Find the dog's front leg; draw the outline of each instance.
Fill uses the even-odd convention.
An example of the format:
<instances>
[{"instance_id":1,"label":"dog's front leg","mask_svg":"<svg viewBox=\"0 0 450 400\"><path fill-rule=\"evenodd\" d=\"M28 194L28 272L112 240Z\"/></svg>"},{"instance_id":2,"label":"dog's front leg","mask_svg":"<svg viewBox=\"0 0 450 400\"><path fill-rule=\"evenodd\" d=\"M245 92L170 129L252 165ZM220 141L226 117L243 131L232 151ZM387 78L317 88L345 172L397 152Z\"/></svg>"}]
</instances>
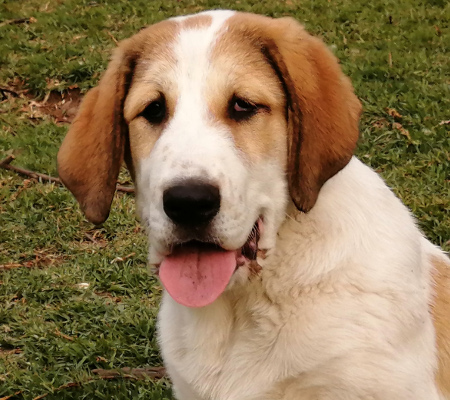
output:
<instances>
[{"instance_id":1,"label":"dog's front leg","mask_svg":"<svg viewBox=\"0 0 450 400\"><path fill-rule=\"evenodd\" d=\"M174 394L174 399L179 400L205 400L200 396L192 389L192 388L174 369L169 367L166 364L166 368L168 369L170 377L172 381L172 386Z\"/></svg>"},{"instance_id":2,"label":"dog's front leg","mask_svg":"<svg viewBox=\"0 0 450 400\"><path fill-rule=\"evenodd\" d=\"M183 385L177 384L178 385L173 385L174 399L179 400L203 400L202 398L197 396L187 385Z\"/></svg>"}]
</instances>

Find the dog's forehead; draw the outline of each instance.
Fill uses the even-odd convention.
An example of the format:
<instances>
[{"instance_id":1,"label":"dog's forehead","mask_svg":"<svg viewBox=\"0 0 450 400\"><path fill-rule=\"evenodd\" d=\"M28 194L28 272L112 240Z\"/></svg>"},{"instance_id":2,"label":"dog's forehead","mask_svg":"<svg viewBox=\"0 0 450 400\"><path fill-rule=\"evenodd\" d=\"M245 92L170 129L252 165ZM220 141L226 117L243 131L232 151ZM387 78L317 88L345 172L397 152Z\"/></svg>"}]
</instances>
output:
<instances>
[{"instance_id":1,"label":"dog's forehead","mask_svg":"<svg viewBox=\"0 0 450 400\"><path fill-rule=\"evenodd\" d=\"M216 10L193 15L173 18L177 23L178 33L173 43L177 61L185 67L190 61L197 66L199 61L204 60L208 63L207 67L222 57L221 63L227 59L232 59L236 65L241 61L255 61L255 54L257 59L263 44L262 34L271 19L260 16L255 19L255 15L226 10Z\"/></svg>"},{"instance_id":2,"label":"dog's forehead","mask_svg":"<svg viewBox=\"0 0 450 400\"><path fill-rule=\"evenodd\" d=\"M225 22L234 15L234 11L215 11L186 16L177 17L159 22L144 29L125 43L128 48L136 49L136 60L133 72L133 80L125 109L125 115L132 114L131 109L135 108L137 104L144 102L158 92L163 93L169 91L176 97L180 92L179 84L183 81L182 76L187 77L189 82L200 78L199 73L206 74L209 69L212 49L218 37L226 27Z\"/></svg>"},{"instance_id":3,"label":"dog's forehead","mask_svg":"<svg viewBox=\"0 0 450 400\"><path fill-rule=\"evenodd\" d=\"M229 10L215 10L211 11L207 11L196 14L189 15L176 17L170 19L170 21L175 21L179 26L181 31L185 31L199 29L211 30L212 33L219 30L225 23L229 19L237 14L235 11Z\"/></svg>"},{"instance_id":4,"label":"dog's forehead","mask_svg":"<svg viewBox=\"0 0 450 400\"><path fill-rule=\"evenodd\" d=\"M139 57L135 74L137 78L152 72L151 66L160 72L169 71L176 65L180 69L189 65L194 65L198 70L206 65L201 65L201 61L213 62L221 56L231 58L236 62L248 60L249 56L258 52L262 45L261 34L267 33L265 27L270 26L271 18L226 10L214 10L186 16L175 17L155 24L143 30L134 37L139 49Z\"/></svg>"},{"instance_id":5,"label":"dog's forehead","mask_svg":"<svg viewBox=\"0 0 450 400\"><path fill-rule=\"evenodd\" d=\"M139 76L145 74L148 70L148 66L160 64L167 62L173 65L181 64L185 64L194 59L203 58L209 55L216 42L218 37L227 29L227 21L235 15L235 11L219 10L190 15L171 18L150 26L137 34L134 38L141 49L135 74Z\"/></svg>"},{"instance_id":6,"label":"dog's forehead","mask_svg":"<svg viewBox=\"0 0 450 400\"><path fill-rule=\"evenodd\" d=\"M227 28L226 22L235 13L232 11L218 11L196 15L178 20L180 29L173 47L174 56L176 60L176 67L178 82L183 85L184 77L186 85L194 81L201 82L206 76L210 69L213 57L212 52L216 45L217 41Z\"/></svg>"},{"instance_id":7,"label":"dog's forehead","mask_svg":"<svg viewBox=\"0 0 450 400\"><path fill-rule=\"evenodd\" d=\"M192 97L195 92L212 101L220 101L221 97L229 96L239 85L242 97L249 98L246 93L257 87L260 95L251 99L255 102L276 101L279 94L277 83L271 78L272 72L261 51L261 28L271 19L263 17L255 23L251 15L227 10L218 10L187 16L173 18L154 25L139 33L136 38L141 50L135 68L133 82L125 106L125 116L127 120L136 115L136 111L163 92L176 102L182 92L189 92ZM226 94L224 90L231 92Z\"/></svg>"}]
</instances>

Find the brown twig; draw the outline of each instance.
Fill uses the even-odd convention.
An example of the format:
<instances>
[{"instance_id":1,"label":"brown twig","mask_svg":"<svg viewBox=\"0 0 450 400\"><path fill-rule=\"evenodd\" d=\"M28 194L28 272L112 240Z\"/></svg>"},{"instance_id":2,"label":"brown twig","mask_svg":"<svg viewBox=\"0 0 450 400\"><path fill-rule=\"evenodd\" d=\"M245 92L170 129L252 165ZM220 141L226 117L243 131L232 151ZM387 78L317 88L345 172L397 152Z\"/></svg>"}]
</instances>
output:
<instances>
[{"instance_id":1,"label":"brown twig","mask_svg":"<svg viewBox=\"0 0 450 400\"><path fill-rule=\"evenodd\" d=\"M78 387L85 383L89 383L93 381L94 379L91 378L83 382L70 382L66 384L62 385L57 388L54 389L52 393L53 394L62 390L72 387ZM33 398L33 400L40 400L48 396L51 393L45 393L43 394Z\"/></svg>"},{"instance_id":2,"label":"brown twig","mask_svg":"<svg viewBox=\"0 0 450 400\"><path fill-rule=\"evenodd\" d=\"M0 264L0 270L9 270L22 267L25 265L21 263L8 263L6 264ZM1 398L0 400L2 400Z\"/></svg>"},{"instance_id":3,"label":"brown twig","mask_svg":"<svg viewBox=\"0 0 450 400\"><path fill-rule=\"evenodd\" d=\"M155 379L160 379L166 376L166 372L164 367L157 367L137 368L133 368L125 367L119 370L114 369L110 370L104 369L95 369L91 372L97 375L103 379L114 379L119 378L138 379L136 380L148 378Z\"/></svg>"},{"instance_id":4,"label":"brown twig","mask_svg":"<svg viewBox=\"0 0 450 400\"><path fill-rule=\"evenodd\" d=\"M11 163L15 158L12 154L0 162L0 167L17 173L31 178L40 179L44 181L55 182L60 184L61 182L59 178L55 178L48 175L28 170L20 167L12 166Z\"/></svg>"},{"instance_id":5,"label":"brown twig","mask_svg":"<svg viewBox=\"0 0 450 400\"><path fill-rule=\"evenodd\" d=\"M97 378L88 378L81 382L70 382L56 388L50 393L45 393L33 398L33 400L41 400L49 395L71 387L79 387L85 384L93 382L97 380L124 379L131 379L138 380L147 378L160 379L165 376L165 369L162 367L134 368L126 367L120 370L113 370L95 369L91 371L99 377ZM12 397L12 396L6 398L6 400Z\"/></svg>"},{"instance_id":6,"label":"brown twig","mask_svg":"<svg viewBox=\"0 0 450 400\"><path fill-rule=\"evenodd\" d=\"M57 329L55 329L55 335L56 335L70 341L74 341L74 338L70 336L64 334Z\"/></svg>"},{"instance_id":7,"label":"brown twig","mask_svg":"<svg viewBox=\"0 0 450 400\"><path fill-rule=\"evenodd\" d=\"M20 92L9 87L0 86L0 92L12 94L11 95L14 97L19 97L21 93Z\"/></svg>"},{"instance_id":8,"label":"brown twig","mask_svg":"<svg viewBox=\"0 0 450 400\"><path fill-rule=\"evenodd\" d=\"M116 188L116 190L121 192L128 193L134 193L135 191L134 187L130 186L117 185Z\"/></svg>"},{"instance_id":9,"label":"brown twig","mask_svg":"<svg viewBox=\"0 0 450 400\"><path fill-rule=\"evenodd\" d=\"M48 182L56 183L62 186L62 183L60 179L49 175L40 173L11 165L11 163L15 158L12 154L1 161L0 162L0 168L3 168L31 178L38 179ZM117 191L128 193L134 193L134 187L119 185L117 185L116 188Z\"/></svg>"},{"instance_id":10,"label":"brown twig","mask_svg":"<svg viewBox=\"0 0 450 400\"><path fill-rule=\"evenodd\" d=\"M113 264L113 263L122 262L129 258L134 256L137 253L133 252L125 256L121 257L117 257L113 259L110 263Z\"/></svg>"},{"instance_id":11,"label":"brown twig","mask_svg":"<svg viewBox=\"0 0 450 400\"><path fill-rule=\"evenodd\" d=\"M0 22L0 27L12 24L17 24L26 23L35 22L35 20L32 16L31 18L22 18L7 20Z\"/></svg>"},{"instance_id":12,"label":"brown twig","mask_svg":"<svg viewBox=\"0 0 450 400\"><path fill-rule=\"evenodd\" d=\"M117 39L113 36L111 32L107 31L107 33L116 45L116 47L119 43Z\"/></svg>"},{"instance_id":13,"label":"brown twig","mask_svg":"<svg viewBox=\"0 0 450 400\"><path fill-rule=\"evenodd\" d=\"M15 394L10 395L0 398L0 400L8 400L15 396L16 396L22 393L22 391L18 391L14 393Z\"/></svg>"},{"instance_id":14,"label":"brown twig","mask_svg":"<svg viewBox=\"0 0 450 400\"><path fill-rule=\"evenodd\" d=\"M0 351L0 354L4 354L9 355L18 354L22 353L22 350L19 348L14 348L16 349L8 350L4 350ZM0 400L2 400L2 398L0 398Z\"/></svg>"}]
</instances>

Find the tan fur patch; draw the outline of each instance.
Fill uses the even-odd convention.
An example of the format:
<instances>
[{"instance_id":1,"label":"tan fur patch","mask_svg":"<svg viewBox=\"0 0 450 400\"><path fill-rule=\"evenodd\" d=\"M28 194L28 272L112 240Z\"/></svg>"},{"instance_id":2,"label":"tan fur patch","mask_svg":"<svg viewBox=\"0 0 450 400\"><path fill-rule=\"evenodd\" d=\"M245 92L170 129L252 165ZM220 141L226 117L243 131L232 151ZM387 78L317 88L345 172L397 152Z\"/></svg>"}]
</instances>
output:
<instances>
[{"instance_id":1,"label":"tan fur patch","mask_svg":"<svg viewBox=\"0 0 450 400\"><path fill-rule=\"evenodd\" d=\"M446 396L450 396L450 261L447 262L442 258L435 257L432 261L435 271L435 297L432 306L438 351L439 367L436 377L437 384L441 390Z\"/></svg>"},{"instance_id":2,"label":"tan fur patch","mask_svg":"<svg viewBox=\"0 0 450 400\"><path fill-rule=\"evenodd\" d=\"M277 158L281 165L286 164L285 143L286 139L285 134L287 128L285 118L285 100L282 87L277 77L265 60L256 41L251 38L243 37L242 28L232 23L233 17L228 28L218 39L211 55L211 63L213 71L206 85L207 90L206 97L211 114L222 124L228 125L232 133L235 144L247 157L251 161L261 160L266 157ZM230 117L229 112L233 105L232 101L234 96L248 101L259 106L258 112L249 119L241 121L235 121Z\"/></svg>"},{"instance_id":3,"label":"tan fur patch","mask_svg":"<svg viewBox=\"0 0 450 400\"><path fill-rule=\"evenodd\" d=\"M310 210L315 203L321 186L348 163L353 153L359 134L358 124L361 105L353 92L352 84L342 72L336 59L320 39L315 38L308 34L299 23L290 18L273 19L251 14L238 14L229 19L229 30L240 30L242 39L253 40L259 47L281 82L287 97L289 121L288 162L287 171L291 195L298 209L305 211Z\"/></svg>"},{"instance_id":4,"label":"tan fur patch","mask_svg":"<svg viewBox=\"0 0 450 400\"><path fill-rule=\"evenodd\" d=\"M122 48L117 49L108 69L101 80L99 86L89 91L83 101L79 111L64 140L58 153L58 173L65 186L72 192L79 203L88 220L95 224L99 224L106 220L115 191L117 178L124 155L124 150L126 141L125 126L121 117L122 100L126 92L127 82L131 74L133 57L126 55Z\"/></svg>"},{"instance_id":5,"label":"tan fur patch","mask_svg":"<svg viewBox=\"0 0 450 400\"><path fill-rule=\"evenodd\" d=\"M147 28L134 37L143 44L141 56L136 66L132 84L124 108L124 117L129 124L130 134L130 146L134 164L140 159L147 157L165 127L164 123L150 128L147 122L142 118L136 118L151 102L158 99L161 93L164 93L168 115L169 119L175 109L177 94L174 87L168 87L164 77L165 72L171 69L176 61L172 52L170 44L174 41L179 28L178 24L169 20Z\"/></svg>"},{"instance_id":6,"label":"tan fur patch","mask_svg":"<svg viewBox=\"0 0 450 400\"><path fill-rule=\"evenodd\" d=\"M128 126L123 112L125 99L134 81L139 78L139 70L154 58L164 57L162 42L167 46L168 38L174 35L175 24L170 21L164 21L146 29L129 39L122 41L116 50L107 70L101 79L98 86L87 93L78 113L63 142L58 154L58 172L65 185L75 196L88 220L96 224L102 223L108 216L115 190L117 177L124 157L133 175L133 169L128 141ZM132 151L139 153L140 148L132 145Z\"/></svg>"},{"instance_id":7,"label":"tan fur patch","mask_svg":"<svg viewBox=\"0 0 450 400\"><path fill-rule=\"evenodd\" d=\"M181 25L182 29L197 29L206 28L210 26L212 22L212 17L209 15L200 14L202 15L195 15L182 20Z\"/></svg>"}]
</instances>

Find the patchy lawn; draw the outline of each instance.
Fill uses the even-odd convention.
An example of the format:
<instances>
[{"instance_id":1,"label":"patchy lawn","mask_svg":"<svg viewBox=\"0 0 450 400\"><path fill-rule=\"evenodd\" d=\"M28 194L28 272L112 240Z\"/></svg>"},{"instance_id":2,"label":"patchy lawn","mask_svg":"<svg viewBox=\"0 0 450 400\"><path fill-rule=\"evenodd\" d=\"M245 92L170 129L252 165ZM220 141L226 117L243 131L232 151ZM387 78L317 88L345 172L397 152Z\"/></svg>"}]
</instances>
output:
<instances>
[{"instance_id":1,"label":"patchy lawn","mask_svg":"<svg viewBox=\"0 0 450 400\"><path fill-rule=\"evenodd\" d=\"M82 94L96 83L117 41L129 36L144 26L168 17L213 8L232 8L276 16L291 15L303 22L310 31L320 36L334 49L364 106L358 155L378 171L415 214L422 229L431 240L449 250L450 241L450 123L449 2L442 0L424 2L377 0L371 2L347 0L223 1L196 0L113 1L67 0L2 0L0 4L0 160L14 154L13 164L56 176L55 155ZM142 368L162 365L155 337L155 321L161 289L156 279L147 272L145 239L135 218L133 195L117 193L109 220L98 230L86 222L69 192L54 183L43 183L0 168L0 399L170 399L170 383L164 379L142 379L133 375L106 378L93 373L93 369ZM119 178L125 186L131 182L124 171Z\"/></svg>"}]
</instances>

